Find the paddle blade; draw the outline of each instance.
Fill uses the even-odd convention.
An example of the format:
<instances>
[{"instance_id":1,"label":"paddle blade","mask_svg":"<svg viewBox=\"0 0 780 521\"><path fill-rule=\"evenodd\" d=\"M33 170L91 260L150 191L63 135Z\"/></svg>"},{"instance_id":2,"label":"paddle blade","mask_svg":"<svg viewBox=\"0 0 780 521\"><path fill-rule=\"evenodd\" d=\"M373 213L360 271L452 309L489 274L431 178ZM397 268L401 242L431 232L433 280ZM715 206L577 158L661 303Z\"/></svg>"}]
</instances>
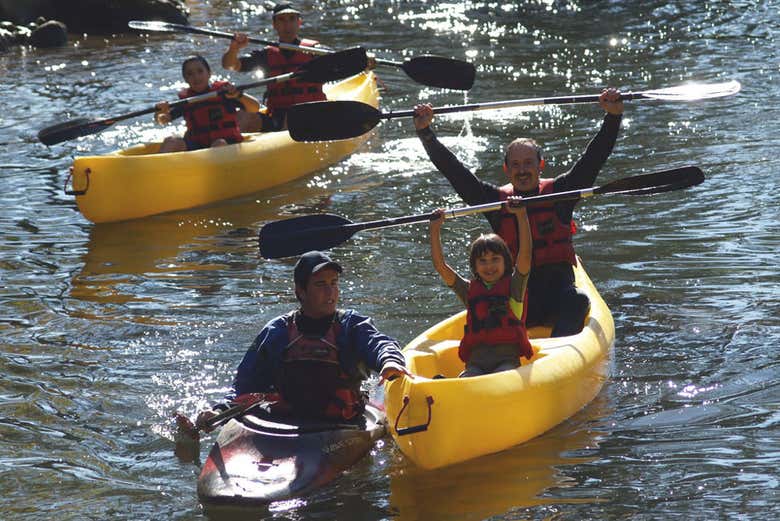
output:
<instances>
[{"instance_id":1,"label":"paddle blade","mask_svg":"<svg viewBox=\"0 0 780 521\"><path fill-rule=\"evenodd\" d=\"M344 242L352 236L355 232L345 227L353 222L340 216L328 214L297 217L268 223L262 227L259 233L259 247L261 256L267 259L271 259L301 255L312 250L327 250Z\"/></svg>"},{"instance_id":2,"label":"paddle blade","mask_svg":"<svg viewBox=\"0 0 780 521\"><path fill-rule=\"evenodd\" d=\"M691 101L723 97L737 94L741 89L741 84L737 81L733 80L727 82L711 84L692 83L663 89L644 91L641 93L644 97L666 101Z\"/></svg>"},{"instance_id":3,"label":"paddle blade","mask_svg":"<svg viewBox=\"0 0 780 521\"><path fill-rule=\"evenodd\" d=\"M381 112L372 106L361 102L344 100L313 102L294 105L288 110L287 117L288 128L293 141L322 141L346 139L357 137L369 131L377 125L381 118Z\"/></svg>"},{"instance_id":4,"label":"paddle blade","mask_svg":"<svg viewBox=\"0 0 780 521\"><path fill-rule=\"evenodd\" d=\"M680 168L639 175L614 181L594 189L594 194L618 193L628 195L643 195L681 189L700 184L705 178L703 172L697 167L689 166Z\"/></svg>"},{"instance_id":5,"label":"paddle blade","mask_svg":"<svg viewBox=\"0 0 780 521\"><path fill-rule=\"evenodd\" d=\"M97 133L111 125L103 120L98 121L85 118L80 118L74 120L50 126L43 129L38 132L38 139L44 144L48 146L80 137Z\"/></svg>"},{"instance_id":6,"label":"paddle blade","mask_svg":"<svg viewBox=\"0 0 780 521\"><path fill-rule=\"evenodd\" d=\"M417 82L429 86L457 90L469 90L474 84L476 73L475 67L471 64L463 61L428 55L413 58L405 62L401 66L408 76Z\"/></svg>"},{"instance_id":7,"label":"paddle blade","mask_svg":"<svg viewBox=\"0 0 780 521\"><path fill-rule=\"evenodd\" d=\"M322 83L340 80L360 73L366 69L368 65L368 61L366 52L361 46L320 56L302 65L296 73L296 76L303 81L315 83Z\"/></svg>"},{"instance_id":8,"label":"paddle blade","mask_svg":"<svg viewBox=\"0 0 780 521\"><path fill-rule=\"evenodd\" d=\"M139 31L158 32L170 32L168 33L186 31L188 27L180 24L176 24L160 21L140 21L134 20L128 22L128 28Z\"/></svg>"}]
</instances>

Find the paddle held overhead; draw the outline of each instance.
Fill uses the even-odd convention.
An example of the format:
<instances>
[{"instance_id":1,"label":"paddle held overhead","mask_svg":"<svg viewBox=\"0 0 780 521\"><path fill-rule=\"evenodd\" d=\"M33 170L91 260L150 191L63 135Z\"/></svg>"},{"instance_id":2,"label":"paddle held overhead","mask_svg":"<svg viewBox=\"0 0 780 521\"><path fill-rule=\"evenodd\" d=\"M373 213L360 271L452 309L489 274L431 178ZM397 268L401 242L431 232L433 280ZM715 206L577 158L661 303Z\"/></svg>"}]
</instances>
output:
<instances>
[{"instance_id":1,"label":"paddle held overhead","mask_svg":"<svg viewBox=\"0 0 780 521\"><path fill-rule=\"evenodd\" d=\"M360 231L429 221L435 212L360 223L355 223L345 218L331 214L311 215L276 221L263 226L259 234L259 245L261 257L271 259L298 255L311 250L326 250L341 244ZM545 202L582 199L596 195L616 194L631 195L645 195L682 189L700 184L704 179L704 173L697 167L690 166L634 176L616 180L601 186L524 198L522 203L529 205ZM447 210L444 218L454 218L467 215L498 210L506 201L499 201L484 204Z\"/></svg>"},{"instance_id":2,"label":"paddle held overhead","mask_svg":"<svg viewBox=\"0 0 780 521\"><path fill-rule=\"evenodd\" d=\"M293 139L297 141L321 141L353 138L371 130L383 119L414 117L414 110L382 112L371 106L353 101L323 101L302 104L292 107L288 113L288 128ZM713 84L689 84L662 89L623 93L620 98L626 101L643 99L672 102L694 101L728 96L738 93L741 88L740 82L735 81ZM533 98L450 106L434 108L434 114L443 114L535 106L589 103L597 103L600 97L596 95L563 96L544 98Z\"/></svg>"},{"instance_id":3,"label":"paddle held overhead","mask_svg":"<svg viewBox=\"0 0 780 521\"><path fill-rule=\"evenodd\" d=\"M384 59L373 58L372 61L378 65L396 67L401 69L412 79L421 84L433 87L457 90L468 90L472 87L475 80L476 72L475 67L470 63L458 60L428 55L423 55L400 62ZM131 29L149 32L179 32L200 34L229 39L233 39L233 34L226 32L158 21L131 21L127 23ZM247 40L252 43L276 47L286 50L292 50L309 54L322 55L330 54L334 51L320 47L299 46L251 37Z\"/></svg>"},{"instance_id":4,"label":"paddle held overhead","mask_svg":"<svg viewBox=\"0 0 780 521\"><path fill-rule=\"evenodd\" d=\"M359 73L367 68L368 61L364 48L357 47L318 57L304 64L297 71L238 86L237 90L242 91L271 84L285 82L296 78L307 82L322 83L343 79ZM38 134L39 141L48 146L80 137L97 133L120 121L155 112L156 108L152 107L105 119L92 120L87 118L81 118L43 128ZM200 102L220 95L220 92L214 91L200 95L178 100L169 103L170 107Z\"/></svg>"}]
</instances>

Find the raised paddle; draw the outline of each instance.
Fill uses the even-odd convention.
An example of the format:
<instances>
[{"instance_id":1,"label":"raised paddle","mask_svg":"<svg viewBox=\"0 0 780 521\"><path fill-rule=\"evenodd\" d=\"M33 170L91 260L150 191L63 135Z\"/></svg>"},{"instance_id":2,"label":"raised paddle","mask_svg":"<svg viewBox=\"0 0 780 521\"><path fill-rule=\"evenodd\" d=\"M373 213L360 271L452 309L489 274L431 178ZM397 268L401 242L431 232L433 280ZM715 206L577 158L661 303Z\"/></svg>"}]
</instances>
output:
<instances>
[{"instance_id":1,"label":"raised paddle","mask_svg":"<svg viewBox=\"0 0 780 521\"><path fill-rule=\"evenodd\" d=\"M326 250L341 244L360 231L429 221L436 212L357 223L336 215L328 214L303 216L272 222L263 226L259 234L259 242L260 254L265 258L271 259L299 255L311 250ZM582 199L596 195L616 194L631 195L644 195L682 189L699 184L704 180L704 173L697 167L690 166L634 176L616 180L600 186L577 190L528 197L523 199L523 204L530 205L545 202ZM478 205L446 210L444 218L453 218L471 214L499 210L506 201L497 201Z\"/></svg>"},{"instance_id":2,"label":"raised paddle","mask_svg":"<svg viewBox=\"0 0 780 521\"><path fill-rule=\"evenodd\" d=\"M475 67L470 63L458 60L428 55L411 58L403 62L373 58L374 64L397 67L401 69L412 79L419 83L429 86L457 90L469 90L473 85L476 74ZM233 34L226 32L158 21L129 21L128 26L132 29L140 31L159 32L182 32L207 35L228 39L233 39ZM320 47L299 46L251 37L247 40L252 43L277 47L281 49L292 50L309 54L322 55L335 52L329 49Z\"/></svg>"},{"instance_id":3,"label":"raised paddle","mask_svg":"<svg viewBox=\"0 0 780 521\"><path fill-rule=\"evenodd\" d=\"M295 141L320 141L352 138L368 132L382 120L415 116L413 110L382 112L372 106L356 101L322 101L302 104L292 107L287 115L289 132ZM700 100L733 95L740 91L742 85L735 81L713 84L689 84L656 90L623 93L620 98L626 101L644 99L675 102ZM439 107L433 109L434 114L444 114L534 106L591 103L598 103L599 95L564 96L544 98L533 98Z\"/></svg>"},{"instance_id":4,"label":"raised paddle","mask_svg":"<svg viewBox=\"0 0 780 521\"><path fill-rule=\"evenodd\" d=\"M238 91L242 91L266 85L284 82L294 79L310 82L321 83L346 78L365 70L368 64L366 53L363 48L358 47L318 57L304 64L297 71L237 86ZM153 107L132 112L111 118L93 120L86 118L81 118L43 128L38 134L39 140L47 146L84 136L97 133L120 121L155 112L157 108ZM221 95L218 90L168 103L172 107L199 102Z\"/></svg>"}]
</instances>

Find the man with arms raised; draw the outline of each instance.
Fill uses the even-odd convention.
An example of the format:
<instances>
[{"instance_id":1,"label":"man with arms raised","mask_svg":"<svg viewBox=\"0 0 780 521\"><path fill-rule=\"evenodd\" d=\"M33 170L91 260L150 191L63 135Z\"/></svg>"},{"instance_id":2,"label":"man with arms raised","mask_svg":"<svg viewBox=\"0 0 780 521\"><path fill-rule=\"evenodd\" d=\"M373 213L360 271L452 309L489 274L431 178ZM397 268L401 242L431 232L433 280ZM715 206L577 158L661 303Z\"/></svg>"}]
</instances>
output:
<instances>
[{"instance_id":1,"label":"man with arms raised","mask_svg":"<svg viewBox=\"0 0 780 521\"><path fill-rule=\"evenodd\" d=\"M467 204L474 205L498 201L514 195L524 197L592 187L600 170L614 147L622 117L623 107L619 91L610 88L603 91L598 102L607 113L598 133L589 144L584 153L571 169L553 179L539 179L545 164L541 148L533 139L522 138L512 141L505 149L503 169L508 178L509 184L499 186L480 180L461 163L436 137L430 127L433 117L432 105L424 104L415 107L415 127L429 158ZM527 289L527 327L553 322L552 336L564 336L574 334L581 330L589 308L589 298L575 287L573 267L576 263L572 240L575 229L572 214L577 201L564 201L555 203L528 206L528 214L533 240L533 261ZM494 232L503 238L510 248L513 256L517 256L518 234L513 214L504 209L485 214Z\"/></svg>"}]
</instances>

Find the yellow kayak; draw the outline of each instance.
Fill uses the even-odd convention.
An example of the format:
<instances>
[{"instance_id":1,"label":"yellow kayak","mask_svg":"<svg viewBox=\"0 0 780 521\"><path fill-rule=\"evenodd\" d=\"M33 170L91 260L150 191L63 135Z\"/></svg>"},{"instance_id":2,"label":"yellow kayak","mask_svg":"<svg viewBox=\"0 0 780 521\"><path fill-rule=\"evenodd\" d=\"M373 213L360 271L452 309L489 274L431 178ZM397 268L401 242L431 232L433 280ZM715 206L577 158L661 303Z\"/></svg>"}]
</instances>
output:
<instances>
[{"instance_id":1,"label":"yellow kayak","mask_svg":"<svg viewBox=\"0 0 780 521\"><path fill-rule=\"evenodd\" d=\"M399 378L385 384L385 405L391 433L402 452L415 464L426 469L435 469L506 449L534 438L567 419L586 405L597 395L608 375L608 360L614 341L614 322L609 310L579 262L575 272L577 286L589 295L592 309L580 334L567 337L549 338L550 328L532 328L529 332L534 350L534 357L515 370L468 378L456 378L465 367L456 354L467 314L461 312L433 326L413 340L404 349L407 365L416 378Z\"/></svg>"},{"instance_id":2,"label":"yellow kayak","mask_svg":"<svg viewBox=\"0 0 780 521\"><path fill-rule=\"evenodd\" d=\"M319 143L301 143L293 141L286 132L245 134L245 141L236 145L194 151L158 154L160 143L142 145L101 156L76 157L73 165L72 186L79 209L86 218L95 223L127 220L204 205L249 194L291 181L336 163L351 153L367 139L368 135L342 141ZM374 74L369 71L324 87L329 99L356 100L378 107L378 91Z\"/></svg>"}]
</instances>

